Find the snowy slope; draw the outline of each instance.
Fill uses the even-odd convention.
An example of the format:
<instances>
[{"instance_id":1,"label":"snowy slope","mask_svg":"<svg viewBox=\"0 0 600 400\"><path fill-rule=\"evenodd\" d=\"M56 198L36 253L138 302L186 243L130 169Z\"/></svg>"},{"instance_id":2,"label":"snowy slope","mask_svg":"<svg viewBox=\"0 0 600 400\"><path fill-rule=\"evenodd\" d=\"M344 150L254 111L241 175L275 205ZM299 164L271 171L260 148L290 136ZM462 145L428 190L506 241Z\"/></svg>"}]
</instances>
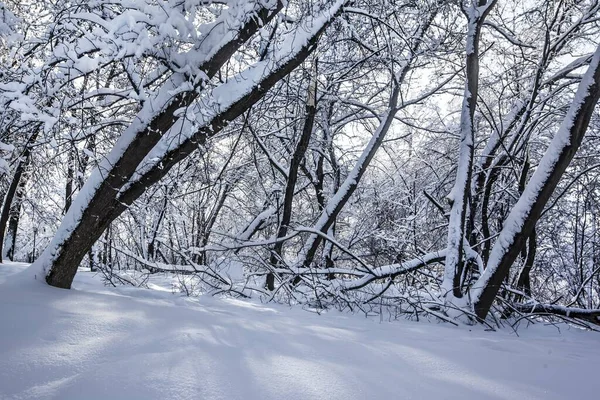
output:
<instances>
[{"instance_id":1,"label":"snowy slope","mask_svg":"<svg viewBox=\"0 0 600 400\"><path fill-rule=\"evenodd\" d=\"M431 323L381 322L335 312L320 316L303 310L232 300L221 300L205 297L190 299L159 291L128 288L111 289L102 287L92 273L78 273L73 291L54 289L38 282L19 278L20 265L0 266L0 303L0 399L391 399L596 399L598 392L594 383L600 368L600 334L563 328L560 334L553 326L522 329L519 338L509 332L486 332L481 329L455 328Z\"/></svg>"}]
</instances>

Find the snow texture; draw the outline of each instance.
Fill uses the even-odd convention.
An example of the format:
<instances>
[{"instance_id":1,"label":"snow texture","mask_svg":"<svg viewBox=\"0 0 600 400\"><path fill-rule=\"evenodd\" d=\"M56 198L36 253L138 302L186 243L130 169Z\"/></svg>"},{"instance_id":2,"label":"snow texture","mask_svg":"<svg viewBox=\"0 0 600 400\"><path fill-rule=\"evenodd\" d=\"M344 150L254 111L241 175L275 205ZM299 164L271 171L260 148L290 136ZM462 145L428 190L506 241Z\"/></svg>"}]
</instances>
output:
<instances>
[{"instance_id":1,"label":"snow texture","mask_svg":"<svg viewBox=\"0 0 600 400\"><path fill-rule=\"evenodd\" d=\"M173 295L169 291L103 287L97 275L82 271L76 277L73 291L56 289L31 280L8 275L23 269L24 265L0 264L0 342L0 400L85 399L247 399L329 399L462 399L592 399L597 397L597 388L593 384L600 366L600 335L573 329L536 326L519 330L520 338L510 331L488 332L480 328L453 328L429 323L389 322L333 312L322 315L275 305L264 305L232 299L222 300L209 297L189 298Z\"/></svg>"}]
</instances>

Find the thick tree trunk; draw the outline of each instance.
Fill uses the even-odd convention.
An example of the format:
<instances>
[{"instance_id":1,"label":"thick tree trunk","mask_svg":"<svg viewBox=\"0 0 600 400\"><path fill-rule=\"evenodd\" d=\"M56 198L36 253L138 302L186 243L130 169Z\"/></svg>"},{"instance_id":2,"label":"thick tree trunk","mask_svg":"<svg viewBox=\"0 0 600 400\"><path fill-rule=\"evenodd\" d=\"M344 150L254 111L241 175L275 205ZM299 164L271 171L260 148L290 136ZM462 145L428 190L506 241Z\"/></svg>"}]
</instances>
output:
<instances>
[{"instance_id":1,"label":"thick tree trunk","mask_svg":"<svg viewBox=\"0 0 600 400\"><path fill-rule=\"evenodd\" d=\"M80 215L71 212L66 215L58 235L47 249L36 268L42 267L46 272L46 280L50 285L69 289L82 258L112 221L118 216L151 185L157 182L175 165L194 151L210 137L219 132L226 124L246 111L261 98L276 83L299 65L314 48L319 36L341 9L343 2L337 2L334 10L325 10L327 17L318 27L312 27L311 35L294 43L295 47L283 55L278 54L283 60L264 62L265 75L246 91L235 93L229 104L223 105L221 110L206 120L196 132L183 138L172 147L166 146L166 153L161 154L160 161L156 161L153 156L148 160L144 160L164 135L168 136L169 130L176 122L180 125L190 123L181 119L174 122L174 113L184 105L189 105L196 96L195 91L187 93L165 107L144 129L134 126L142 121L137 121L124 134L128 142L125 151L118 151L119 143L115 149L115 155L109 157L109 168L103 172L106 177L102 180L100 172L92 176L76 200L82 199L77 208ZM281 8L280 2L274 10L264 9L252 15L240 30L236 38L218 50L213 57L202 66L208 76L214 75L240 45L264 23L274 17ZM223 85L231 90L238 81L234 78ZM139 165L142 170L136 171ZM137 173L135 179L130 179Z\"/></svg>"},{"instance_id":2,"label":"thick tree trunk","mask_svg":"<svg viewBox=\"0 0 600 400\"><path fill-rule=\"evenodd\" d=\"M111 153L92 175L76 199L77 207L67 213L56 236L39 261L46 265L40 265L46 273L46 280L50 285L63 288L69 288L78 266L84 256L114 218L122 212L121 204L116 200L119 190L129 181L144 158L160 140L163 135L179 120L175 115L180 108L188 106L197 98L202 81L192 90L173 96L169 93L178 86L178 80L185 80L184 76L174 76L169 83L160 89L155 101L147 101L142 110L122 136ZM282 7L281 1L271 8L259 6L237 27L229 28L235 31L228 43L221 43L222 37L208 37L203 41L210 44L204 49L206 55L211 54L197 68L205 73L209 79L213 77L243 43L276 15ZM216 29L207 36L228 33Z\"/></svg>"},{"instance_id":3,"label":"thick tree trunk","mask_svg":"<svg viewBox=\"0 0 600 400\"><path fill-rule=\"evenodd\" d=\"M509 214L492 250L487 268L472 289L471 295L475 312L480 319L484 319L487 315L502 283L508 274L513 263L533 231L542 211L579 147L587 129L600 95L600 45L596 51L589 67L582 80L567 115L536 170L519 199Z\"/></svg>"}]
</instances>

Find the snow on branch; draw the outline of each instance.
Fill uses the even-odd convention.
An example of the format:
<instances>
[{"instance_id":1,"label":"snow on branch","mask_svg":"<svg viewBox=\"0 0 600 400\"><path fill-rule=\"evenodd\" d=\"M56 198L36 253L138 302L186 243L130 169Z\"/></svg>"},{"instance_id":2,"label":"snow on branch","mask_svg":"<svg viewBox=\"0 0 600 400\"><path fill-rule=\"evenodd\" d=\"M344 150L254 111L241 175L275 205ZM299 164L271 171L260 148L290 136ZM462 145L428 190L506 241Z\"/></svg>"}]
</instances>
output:
<instances>
[{"instance_id":1,"label":"snow on branch","mask_svg":"<svg viewBox=\"0 0 600 400\"><path fill-rule=\"evenodd\" d=\"M175 162L187 155L184 147L197 147L190 142L204 135L211 136L230 120L236 117L250 105L259 99L265 91L276 83L279 79L298 65L311 51L319 36L340 11L347 0L337 0L332 6L316 16L306 18L298 27L285 35L279 48L267 59L256 63L206 94L196 103L183 112L169 131L165 133L160 141L144 159L129 182L120 191L122 197L132 185L143 181L157 169L165 170L163 163L169 159Z\"/></svg>"},{"instance_id":2,"label":"snow on branch","mask_svg":"<svg viewBox=\"0 0 600 400\"><path fill-rule=\"evenodd\" d=\"M486 269L472 289L471 294L475 307L485 311L481 311L482 315L487 313L505 273L509 269L517 255L520 247L535 225L545 205L581 143L593 111L600 95L600 47L598 47L588 69L581 82L567 114L519 199L504 222L503 227L492 249ZM486 304L481 303L483 296Z\"/></svg>"},{"instance_id":3,"label":"snow on branch","mask_svg":"<svg viewBox=\"0 0 600 400\"><path fill-rule=\"evenodd\" d=\"M348 282L343 285L344 290L352 290L359 289L378 279L388 278L392 279L397 276L411 272L431 264L443 261L445 259L447 250L445 249L438 251L432 252L402 263L388 265L373 269L374 274L370 275L366 275L359 279Z\"/></svg>"},{"instance_id":4,"label":"snow on branch","mask_svg":"<svg viewBox=\"0 0 600 400\"><path fill-rule=\"evenodd\" d=\"M570 318L582 320L598 325L600 325L600 309L585 309L569 307L551 304L529 303L523 304L512 304L511 306L518 312L530 314L549 314L562 316Z\"/></svg>"}]
</instances>

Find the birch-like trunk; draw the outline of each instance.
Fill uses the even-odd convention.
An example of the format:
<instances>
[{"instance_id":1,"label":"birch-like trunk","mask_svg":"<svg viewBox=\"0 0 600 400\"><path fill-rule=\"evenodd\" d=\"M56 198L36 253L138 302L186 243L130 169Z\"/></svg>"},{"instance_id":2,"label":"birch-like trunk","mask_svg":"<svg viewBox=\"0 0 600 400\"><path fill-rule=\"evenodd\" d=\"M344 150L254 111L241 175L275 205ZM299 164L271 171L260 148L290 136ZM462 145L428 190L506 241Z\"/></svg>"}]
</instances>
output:
<instances>
[{"instance_id":1,"label":"birch-like trunk","mask_svg":"<svg viewBox=\"0 0 600 400\"><path fill-rule=\"evenodd\" d=\"M474 4L466 9L467 21L466 60L466 76L460 126L460 135L459 156L455 184L448 197L452 205L449 219L448 234L448 241L442 289L447 297L451 293L454 298L462 298L461 287L465 261L464 254L465 237L469 234L465 230L471 187L474 147L474 116L477 103L479 80L479 45L482 25L486 17L496 1L480 0L476 5Z\"/></svg>"}]
</instances>

